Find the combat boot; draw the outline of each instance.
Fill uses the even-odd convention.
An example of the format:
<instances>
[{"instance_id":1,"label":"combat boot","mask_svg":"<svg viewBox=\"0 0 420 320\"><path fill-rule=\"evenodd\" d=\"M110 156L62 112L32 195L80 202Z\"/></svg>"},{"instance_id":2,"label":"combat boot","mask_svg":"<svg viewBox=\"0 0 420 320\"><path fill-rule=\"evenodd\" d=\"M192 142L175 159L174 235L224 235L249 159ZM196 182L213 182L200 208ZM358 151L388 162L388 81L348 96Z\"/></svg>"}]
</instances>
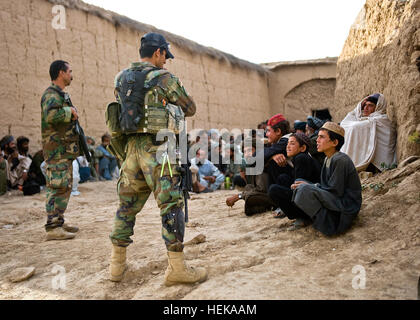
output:
<instances>
[{"instance_id":1,"label":"combat boot","mask_svg":"<svg viewBox=\"0 0 420 320\"><path fill-rule=\"evenodd\" d=\"M75 226L71 226L65 223L62 226L63 229L67 232L73 233L77 233L79 230L79 228Z\"/></svg>"},{"instance_id":2,"label":"combat boot","mask_svg":"<svg viewBox=\"0 0 420 320\"><path fill-rule=\"evenodd\" d=\"M122 280L124 272L125 272L126 268L126 247L116 246L118 245L113 245L111 257L111 261L109 269L110 278L109 278L111 281L118 282Z\"/></svg>"},{"instance_id":3,"label":"combat boot","mask_svg":"<svg viewBox=\"0 0 420 320\"><path fill-rule=\"evenodd\" d=\"M207 279L207 272L205 268L194 268L190 266L186 265L183 252L176 252L168 251L168 266L166 270L164 279L165 279L164 285L169 286L179 283L189 283L202 282Z\"/></svg>"},{"instance_id":4,"label":"combat boot","mask_svg":"<svg viewBox=\"0 0 420 320\"><path fill-rule=\"evenodd\" d=\"M75 237L75 235L76 234L65 231L62 227L58 227L47 231L46 240L62 240L71 239Z\"/></svg>"}]
</instances>

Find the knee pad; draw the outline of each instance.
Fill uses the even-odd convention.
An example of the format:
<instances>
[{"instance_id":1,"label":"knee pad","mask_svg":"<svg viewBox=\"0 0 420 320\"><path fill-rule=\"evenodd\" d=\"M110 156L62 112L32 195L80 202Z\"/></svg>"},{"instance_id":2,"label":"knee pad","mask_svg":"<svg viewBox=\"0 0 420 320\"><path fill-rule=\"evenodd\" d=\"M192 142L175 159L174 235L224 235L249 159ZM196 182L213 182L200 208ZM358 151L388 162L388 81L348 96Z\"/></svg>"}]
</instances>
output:
<instances>
[{"instance_id":1,"label":"knee pad","mask_svg":"<svg viewBox=\"0 0 420 320\"><path fill-rule=\"evenodd\" d=\"M185 216L183 210L180 208L173 208L169 213L163 216L162 217L162 224L165 229L170 233L174 234L177 240L181 242L185 241L184 240L185 226Z\"/></svg>"}]
</instances>

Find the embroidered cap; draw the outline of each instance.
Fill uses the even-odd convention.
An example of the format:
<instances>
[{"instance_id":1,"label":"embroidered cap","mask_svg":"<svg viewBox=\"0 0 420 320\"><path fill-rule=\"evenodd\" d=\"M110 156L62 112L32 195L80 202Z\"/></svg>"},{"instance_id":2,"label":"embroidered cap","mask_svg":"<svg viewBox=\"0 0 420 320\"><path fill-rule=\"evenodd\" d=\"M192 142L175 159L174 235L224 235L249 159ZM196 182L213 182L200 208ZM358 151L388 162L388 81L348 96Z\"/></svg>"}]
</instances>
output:
<instances>
[{"instance_id":1,"label":"embroidered cap","mask_svg":"<svg viewBox=\"0 0 420 320\"><path fill-rule=\"evenodd\" d=\"M334 122L329 121L324 124L321 129L325 129L335 133L343 137L345 137L345 129L336 123Z\"/></svg>"},{"instance_id":2,"label":"embroidered cap","mask_svg":"<svg viewBox=\"0 0 420 320\"><path fill-rule=\"evenodd\" d=\"M282 121L286 120L282 114L277 114L275 115L269 119L268 123L266 124L272 127L273 126L277 124Z\"/></svg>"}]
</instances>

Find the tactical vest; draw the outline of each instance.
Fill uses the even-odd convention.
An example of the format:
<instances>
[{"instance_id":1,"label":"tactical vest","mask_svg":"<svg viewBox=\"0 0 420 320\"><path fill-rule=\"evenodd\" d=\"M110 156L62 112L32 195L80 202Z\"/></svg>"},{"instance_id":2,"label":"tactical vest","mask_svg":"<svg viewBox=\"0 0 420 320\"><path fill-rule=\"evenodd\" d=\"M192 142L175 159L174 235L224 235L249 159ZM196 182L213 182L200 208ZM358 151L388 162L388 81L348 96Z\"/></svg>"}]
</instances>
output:
<instances>
[{"instance_id":1,"label":"tactical vest","mask_svg":"<svg viewBox=\"0 0 420 320\"><path fill-rule=\"evenodd\" d=\"M120 77L119 86L116 88L119 102L113 102L108 104L105 116L107 125L112 137L109 149L120 161L124 161L125 157L125 147L128 135L138 133L147 133L156 134L162 130L170 130L176 134L183 130L185 123L184 113L180 107L166 102L166 100L159 101L157 90L153 88L158 84L159 76L152 79L145 89L145 81L148 73L157 70L161 70L158 68L145 68L136 67L124 70ZM149 90L153 90L150 94Z\"/></svg>"}]
</instances>

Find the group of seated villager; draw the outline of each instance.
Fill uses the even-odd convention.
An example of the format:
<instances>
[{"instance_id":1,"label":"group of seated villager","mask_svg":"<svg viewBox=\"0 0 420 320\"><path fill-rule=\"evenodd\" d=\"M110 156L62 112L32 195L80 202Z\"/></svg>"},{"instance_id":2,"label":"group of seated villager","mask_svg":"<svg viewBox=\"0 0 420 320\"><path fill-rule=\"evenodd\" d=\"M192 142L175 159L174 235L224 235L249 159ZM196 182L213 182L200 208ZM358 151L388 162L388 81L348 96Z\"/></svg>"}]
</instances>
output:
<instances>
[{"instance_id":1,"label":"group of seated villager","mask_svg":"<svg viewBox=\"0 0 420 320\"><path fill-rule=\"evenodd\" d=\"M202 130L196 134L195 141L188 146L188 150L192 149L195 153L195 157L189 160L190 167L192 175L193 191L197 193L206 193L214 191L224 187L232 190L235 186L242 187L246 185L245 168L243 156L242 143L243 136L238 136L236 142L234 137L230 136L228 141L226 142L217 130L213 129L208 131Z\"/></svg>"},{"instance_id":2,"label":"group of seated villager","mask_svg":"<svg viewBox=\"0 0 420 320\"><path fill-rule=\"evenodd\" d=\"M19 190L23 191L24 195L31 195L40 192L41 187L45 185L45 179L40 169L40 165L43 160L42 150L35 153L33 156L29 154L29 138L22 136L18 137L16 141L12 135L5 135L0 141L0 195L5 194L9 190Z\"/></svg>"},{"instance_id":3,"label":"group of seated villager","mask_svg":"<svg viewBox=\"0 0 420 320\"><path fill-rule=\"evenodd\" d=\"M23 192L23 195L32 195L40 192L46 184L46 163L44 160L43 151L40 150L32 155L29 152L29 138L22 136L16 139L11 135L6 135L0 141L0 196L4 194L9 190L19 190ZM110 141L109 133L102 136L102 142L99 146L95 148L95 140L91 137L86 137L86 141L92 160L89 164L85 156L79 156L73 162L72 190L71 194L75 196L79 195L78 184L86 181L111 180L118 177L118 171L117 160L110 154L106 148Z\"/></svg>"},{"instance_id":4,"label":"group of seated villager","mask_svg":"<svg viewBox=\"0 0 420 320\"><path fill-rule=\"evenodd\" d=\"M294 221L288 230L295 230L310 225L327 235L340 234L349 229L361 206L361 187L358 171L367 170L375 173L391 167L396 161L396 131L386 114L387 104L383 94L377 93L363 98L353 110L339 124L309 115L305 121L295 121L292 128L283 114L277 114L257 125L259 130L252 130L235 137L229 135L227 139L216 129L199 131L193 141L188 141L188 161L192 175L192 191L199 193L213 192L221 188L241 191L227 198L225 203L231 207L241 199L245 201L245 214L249 215L274 210L274 218L287 218ZM37 193L45 183L45 163L42 150L29 155L29 138L19 137L16 142L12 135L5 135L0 142L0 196L8 190L19 189L26 195ZM118 179L118 161L107 149L111 139L109 133L101 136L101 144L95 148L95 140L88 136L86 140L92 159L90 163L82 156L73 161L73 184L72 195L78 195L77 186L79 182ZM259 160L264 164L255 172Z\"/></svg>"},{"instance_id":5,"label":"group of seated villager","mask_svg":"<svg viewBox=\"0 0 420 320\"><path fill-rule=\"evenodd\" d=\"M243 191L226 199L226 204L231 207L242 198L245 202L245 214L248 215L273 210L276 218L288 218L294 222L287 230L295 230L311 225L326 235L341 234L350 228L361 207L362 200L361 185L358 172L364 170L381 171L396 163L395 143L396 139L395 129L386 114L386 102L384 96L378 93L365 97L358 105L355 110L349 113L340 124L310 116L305 121L295 121L292 131L284 115L278 114L267 120L266 135L268 141L260 151L253 148L251 157L258 159L258 155L264 159L264 169L261 174L253 176L244 175L246 183ZM250 167L246 161L245 167Z\"/></svg>"}]
</instances>

